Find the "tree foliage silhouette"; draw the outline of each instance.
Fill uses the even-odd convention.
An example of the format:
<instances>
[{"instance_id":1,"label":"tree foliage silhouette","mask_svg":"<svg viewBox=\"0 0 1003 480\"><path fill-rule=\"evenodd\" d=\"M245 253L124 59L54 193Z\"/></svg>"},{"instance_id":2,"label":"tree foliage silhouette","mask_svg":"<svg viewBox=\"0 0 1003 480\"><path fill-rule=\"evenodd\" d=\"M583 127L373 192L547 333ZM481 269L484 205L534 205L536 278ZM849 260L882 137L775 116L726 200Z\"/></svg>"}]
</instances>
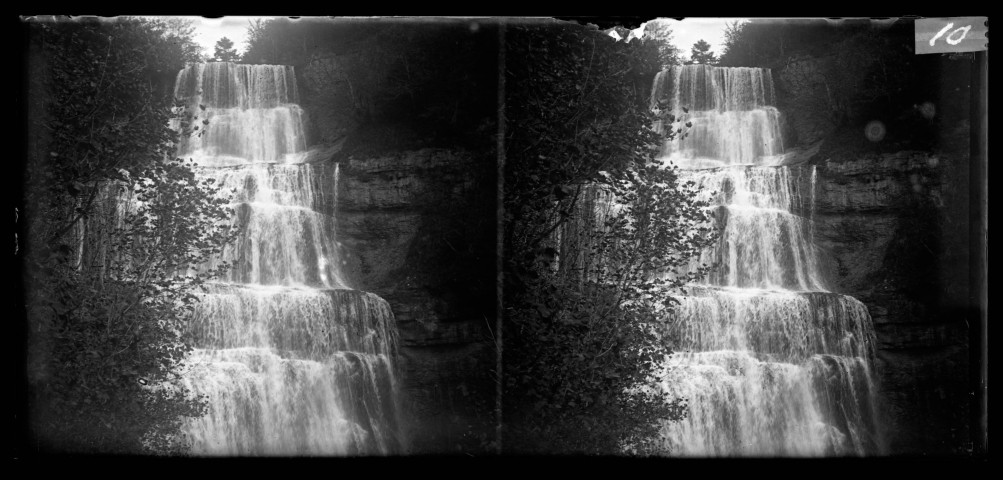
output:
<instances>
[{"instance_id":1,"label":"tree foliage silhouette","mask_svg":"<svg viewBox=\"0 0 1003 480\"><path fill-rule=\"evenodd\" d=\"M654 43L658 49L658 58L660 65L664 68L673 65L677 65L681 63L679 49L672 44L672 40L673 32L668 23L655 20L648 22L645 26L644 41Z\"/></svg>"},{"instance_id":2,"label":"tree foliage silhouette","mask_svg":"<svg viewBox=\"0 0 1003 480\"><path fill-rule=\"evenodd\" d=\"M229 225L230 212L218 187L198 177L190 163L174 157L179 132L169 127L174 119L188 133L205 124L174 110L172 83L178 70L197 53L183 30L172 29L157 21L121 17L113 21L34 21L28 24L31 83L28 88L29 145L25 169L25 215L29 220L24 246L25 302L29 328L27 373L32 443L43 453L183 453L188 447L181 431L185 417L202 415L205 404L184 386L185 359L192 346L186 335L185 317L197 299L197 287L218 272L189 273L233 238Z\"/></svg>"},{"instance_id":3,"label":"tree foliage silhouette","mask_svg":"<svg viewBox=\"0 0 1003 480\"><path fill-rule=\"evenodd\" d=\"M702 39L693 45L691 49L691 63L700 64L712 65L716 64L718 60L715 54L710 49L711 47L709 43Z\"/></svg>"},{"instance_id":4,"label":"tree foliage silhouette","mask_svg":"<svg viewBox=\"0 0 1003 480\"><path fill-rule=\"evenodd\" d=\"M514 452L611 454L620 452L622 442L632 442L645 452L656 420L679 418L682 406L638 385L648 385L670 346L662 319L673 306L669 294L678 283L658 274L675 270L713 237L692 186L681 183L674 168L655 159L664 137L675 135L677 119L652 113L640 83L662 67L650 43L616 41L592 27L547 24L517 26L506 31L506 55L519 60L506 65L506 103L504 243L504 409L507 419L506 445ZM655 131L656 120L666 127Z\"/></svg>"},{"instance_id":5,"label":"tree foliage silhouette","mask_svg":"<svg viewBox=\"0 0 1003 480\"><path fill-rule=\"evenodd\" d=\"M215 45L214 60L220 62L235 62L239 61L240 56L237 52L232 41L226 37L222 37Z\"/></svg>"}]
</instances>

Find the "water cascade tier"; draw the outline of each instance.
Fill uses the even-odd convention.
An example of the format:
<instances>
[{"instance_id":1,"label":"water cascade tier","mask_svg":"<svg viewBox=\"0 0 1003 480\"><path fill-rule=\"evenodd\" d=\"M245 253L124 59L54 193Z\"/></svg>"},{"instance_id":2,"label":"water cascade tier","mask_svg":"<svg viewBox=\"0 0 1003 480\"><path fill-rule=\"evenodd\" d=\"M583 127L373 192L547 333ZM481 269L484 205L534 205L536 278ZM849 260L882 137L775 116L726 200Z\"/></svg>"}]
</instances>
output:
<instances>
[{"instance_id":1,"label":"water cascade tier","mask_svg":"<svg viewBox=\"0 0 1003 480\"><path fill-rule=\"evenodd\" d=\"M693 123L687 134L665 142L661 158L681 167L683 180L696 182L711 205L709 213L722 232L717 243L692 262L691 272L703 263L715 266L702 281L686 286L672 317L676 352L667 360L661 386L669 397L686 399L689 413L683 420L663 423L662 438L668 454L687 456L806 456L879 454L883 449L873 371L875 334L867 308L854 298L829 292L811 236L814 170L776 166L783 151L777 110L772 105L774 92L769 69L726 68L694 65L668 68L657 75L652 91L651 106ZM810 191L799 191L799 185L811 185ZM803 174L812 175L806 182L796 177Z\"/></svg>"},{"instance_id":2,"label":"water cascade tier","mask_svg":"<svg viewBox=\"0 0 1003 480\"><path fill-rule=\"evenodd\" d=\"M299 108L293 67L216 62L186 66L178 75L174 95L208 123L201 135L183 139L178 156L196 160L201 175L212 178L228 192L236 191L231 200L241 235L204 268L212 268L224 262L233 265L225 276L204 291L188 323L196 347L186 385L209 400L209 414L190 422L187 431L197 455L338 455L401 453L406 447L401 435L396 362L398 333L388 303L371 293L350 289L342 275L334 218L316 209L337 192L337 167L299 163L306 157L302 112ZM335 168L333 175L324 175L323 168ZM320 179L333 176L334 185Z\"/></svg>"}]
</instances>

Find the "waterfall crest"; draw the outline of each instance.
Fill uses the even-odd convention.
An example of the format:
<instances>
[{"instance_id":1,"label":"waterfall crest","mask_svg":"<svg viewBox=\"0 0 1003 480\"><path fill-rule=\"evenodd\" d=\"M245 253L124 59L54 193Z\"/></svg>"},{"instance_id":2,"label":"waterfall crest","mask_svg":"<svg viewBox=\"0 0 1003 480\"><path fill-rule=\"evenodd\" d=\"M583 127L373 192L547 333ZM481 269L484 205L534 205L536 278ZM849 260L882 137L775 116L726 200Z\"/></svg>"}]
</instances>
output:
<instances>
[{"instance_id":1,"label":"waterfall crest","mask_svg":"<svg viewBox=\"0 0 1003 480\"><path fill-rule=\"evenodd\" d=\"M772 163L783 151L778 110L771 105L774 95L771 73L768 69L750 68L720 68L701 65L680 66L657 73L650 100L651 108L670 109L677 119L684 116L693 125L664 145L665 157L670 161L696 168L744 163L749 164Z\"/></svg>"},{"instance_id":2,"label":"waterfall crest","mask_svg":"<svg viewBox=\"0 0 1003 480\"><path fill-rule=\"evenodd\" d=\"M299 164L307 153L293 67L219 62L186 66L178 75L174 94L207 124L199 135L181 140L178 156L195 159L200 173L233 194L234 224L242 226L240 237L203 268L212 268L225 262L234 265L225 277L205 289L188 323L196 345L186 386L209 399L209 414L189 422L187 432L198 455L337 455L402 453L406 448L400 417L397 366L398 332L388 303L374 294L350 289L341 272L341 260L332 217L319 211L327 196L337 195L336 188L320 181L328 167L337 179L337 166Z\"/></svg>"},{"instance_id":3,"label":"waterfall crest","mask_svg":"<svg viewBox=\"0 0 1003 480\"><path fill-rule=\"evenodd\" d=\"M270 162L291 163L302 159L306 148L303 126L303 112L299 105L293 67L270 65L241 65L225 62L190 65L179 72L175 88L175 97L208 123L199 135L182 139L178 156L194 159L201 166L242 165L249 162Z\"/></svg>"},{"instance_id":4,"label":"waterfall crest","mask_svg":"<svg viewBox=\"0 0 1003 480\"><path fill-rule=\"evenodd\" d=\"M667 360L661 387L669 397L688 399L689 413L685 419L663 424L664 447L673 455L700 456L801 456L877 454L883 451L877 408L877 393L873 375L875 334L866 306L851 297L828 292L811 237L811 220L798 214L811 211L814 186L813 166L810 192L799 191L799 182L789 167L775 166L783 148L770 71L757 68L722 68L694 64L660 71L652 88L651 105L692 123L692 127L663 145L662 158L680 167L684 179L698 184L712 205L712 217L722 230L719 241L691 263L692 272L702 263L717 265L701 282L687 286L671 318L678 351Z\"/></svg>"}]
</instances>

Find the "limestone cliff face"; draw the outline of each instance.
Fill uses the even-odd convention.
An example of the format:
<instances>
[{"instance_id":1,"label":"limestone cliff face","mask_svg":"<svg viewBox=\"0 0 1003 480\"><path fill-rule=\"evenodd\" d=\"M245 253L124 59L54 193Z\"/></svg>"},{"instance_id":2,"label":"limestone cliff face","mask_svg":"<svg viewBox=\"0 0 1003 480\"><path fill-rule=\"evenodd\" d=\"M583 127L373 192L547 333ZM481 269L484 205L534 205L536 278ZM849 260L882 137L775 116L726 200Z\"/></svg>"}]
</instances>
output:
<instances>
[{"instance_id":1,"label":"limestone cliff face","mask_svg":"<svg viewBox=\"0 0 1003 480\"><path fill-rule=\"evenodd\" d=\"M411 430L415 444L451 446L473 440L483 442L491 432L469 427L493 423L494 307L495 255L495 159L457 150L427 149L340 162L336 190L333 164L322 165L324 190L338 194L325 196L325 209L335 214L344 270L353 286L378 294L389 302L398 322L405 388L414 421ZM802 213L813 217L815 238L830 268L831 289L858 298L866 304L874 320L878 339L877 375L882 388L891 453L953 453L963 448L968 437L968 331L965 323L967 287L967 159L923 152L900 152L889 154L870 154L848 159L822 159L817 156L798 165L801 192L815 192ZM816 168L815 190L811 189L810 165Z\"/></svg>"},{"instance_id":2,"label":"limestone cliff face","mask_svg":"<svg viewBox=\"0 0 1003 480\"><path fill-rule=\"evenodd\" d=\"M893 453L958 453L968 439L969 372L968 331L965 321L968 271L967 242L967 159L922 152L899 152L890 154L868 154L859 158L815 160L817 173L813 212L815 240L827 256L834 290L854 296L866 304L875 324L878 342L878 373L884 397L888 440ZM811 175L800 175L804 183Z\"/></svg>"},{"instance_id":3,"label":"limestone cliff face","mask_svg":"<svg viewBox=\"0 0 1003 480\"><path fill-rule=\"evenodd\" d=\"M493 424L494 381L489 373L496 363L492 336L495 314L495 157L456 150L425 149L395 153L373 158L353 158L337 165L337 183L334 164L323 165L323 189L338 193L325 198L325 209L334 213L345 275L353 286L377 294L389 302L398 324L405 393L411 409L413 443L426 452L443 450L435 445L454 445L466 442L465 451L478 447L469 443L484 435L475 426Z\"/></svg>"}]
</instances>

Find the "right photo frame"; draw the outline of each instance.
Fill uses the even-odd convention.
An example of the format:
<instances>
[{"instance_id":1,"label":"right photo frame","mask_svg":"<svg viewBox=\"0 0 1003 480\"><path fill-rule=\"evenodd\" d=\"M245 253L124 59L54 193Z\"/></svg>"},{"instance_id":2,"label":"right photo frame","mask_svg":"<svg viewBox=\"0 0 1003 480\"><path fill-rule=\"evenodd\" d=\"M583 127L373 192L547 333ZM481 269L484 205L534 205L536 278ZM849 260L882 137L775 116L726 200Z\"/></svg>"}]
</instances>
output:
<instances>
[{"instance_id":1,"label":"right photo frame","mask_svg":"<svg viewBox=\"0 0 1003 480\"><path fill-rule=\"evenodd\" d=\"M579 19L504 22L502 350L502 446L505 454L725 457L972 456L985 451L986 439L986 17L938 19L655 19L632 23Z\"/></svg>"}]
</instances>

